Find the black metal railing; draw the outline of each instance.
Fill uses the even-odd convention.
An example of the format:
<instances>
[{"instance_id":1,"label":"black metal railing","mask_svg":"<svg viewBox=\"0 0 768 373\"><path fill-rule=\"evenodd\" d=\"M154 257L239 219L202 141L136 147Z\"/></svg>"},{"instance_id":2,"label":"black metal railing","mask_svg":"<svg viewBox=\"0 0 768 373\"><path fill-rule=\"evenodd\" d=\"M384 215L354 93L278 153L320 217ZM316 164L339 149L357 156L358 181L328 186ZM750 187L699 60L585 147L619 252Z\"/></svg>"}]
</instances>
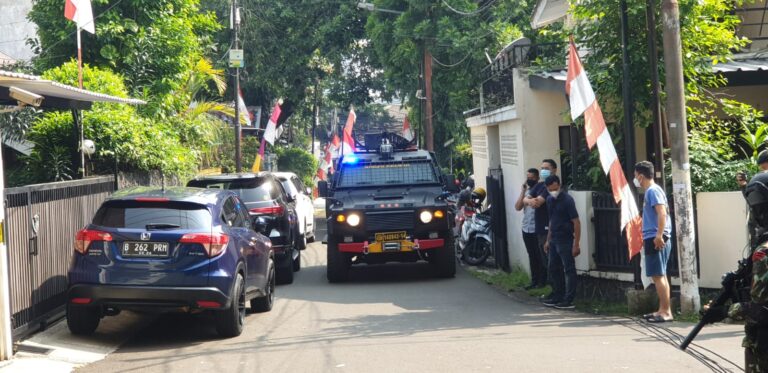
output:
<instances>
[{"instance_id":1,"label":"black metal railing","mask_svg":"<svg viewBox=\"0 0 768 373\"><path fill-rule=\"evenodd\" d=\"M615 202L612 193L592 192L593 219L595 234L595 250L593 257L598 271L611 271L632 273L635 268L628 258L628 246L626 238L626 231L619 233L620 225L620 208ZM676 240L672 239L672 246L667 268L667 273L672 276L677 276L679 272L676 250L677 250ZM639 195L639 205L642 206L642 195ZM674 221L672 221L673 237L675 236L674 227ZM671 211L668 217L673 218Z\"/></svg>"},{"instance_id":2,"label":"black metal railing","mask_svg":"<svg viewBox=\"0 0 768 373\"><path fill-rule=\"evenodd\" d=\"M543 43L541 44L513 45L504 49L496 56L491 64L484 68L481 75L482 79L480 87L480 102L479 106L481 113L490 111L514 104L513 69L535 65L565 67L566 44L560 43Z\"/></svg>"}]
</instances>

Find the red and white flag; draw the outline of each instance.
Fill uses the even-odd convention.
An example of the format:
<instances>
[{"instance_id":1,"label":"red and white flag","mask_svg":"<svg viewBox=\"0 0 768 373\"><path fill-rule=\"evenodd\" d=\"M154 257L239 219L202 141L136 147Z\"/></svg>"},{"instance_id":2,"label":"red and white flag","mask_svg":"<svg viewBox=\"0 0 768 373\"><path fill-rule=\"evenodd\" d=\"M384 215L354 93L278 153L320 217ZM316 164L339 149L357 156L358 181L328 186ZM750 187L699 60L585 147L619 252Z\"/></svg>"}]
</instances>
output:
<instances>
[{"instance_id":1,"label":"red and white flag","mask_svg":"<svg viewBox=\"0 0 768 373\"><path fill-rule=\"evenodd\" d=\"M75 22L78 28L85 30L95 35L95 29L93 15L90 0L65 0L65 9L64 14L66 18Z\"/></svg>"},{"instance_id":2,"label":"red and white flag","mask_svg":"<svg viewBox=\"0 0 768 373\"><path fill-rule=\"evenodd\" d=\"M243 96L242 91L238 91L238 101L237 103L239 112L241 117L241 121L245 121L245 125L247 126L251 126L251 115L247 108L246 104L245 104Z\"/></svg>"},{"instance_id":3,"label":"red and white flag","mask_svg":"<svg viewBox=\"0 0 768 373\"><path fill-rule=\"evenodd\" d=\"M616 203L621 205L621 230L627 229L627 239L630 259L641 251L643 245L642 234L642 219L639 213L635 200L624 173L608 130L600 107L579 57L575 44L571 40L569 48L568 69L566 84L566 92L569 96L571 116L574 121L584 113L586 139L588 146L591 150L597 144L601 164L605 173L609 176L613 194Z\"/></svg>"},{"instance_id":4,"label":"red and white flag","mask_svg":"<svg viewBox=\"0 0 768 373\"><path fill-rule=\"evenodd\" d=\"M330 145L329 143L329 148L328 150L330 154L331 152L332 157L336 157L340 156L341 150L341 141L339 137L336 133L334 133Z\"/></svg>"},{"instance_id":5,"label":"red and white flag","mask_svg":"<svg viewBox=\"0 0 768 373\"><path fill-rule=\"evenodd\" d=\"M274 107L270 118L264 133L264 139L272 145L273 145L277 137L277 124L281 113L280 102L278 102Z\"/></svg>"},{"instance_id":6,"label":"red and white flag","mask_svg":"<svg viewBox=\"0 0 768 373\"><path fill-rule=\"evenodd\" d=\"M343 130L343 138L341 154L343 155L348 154L352 154L356 151L355 142L352 133L353 127L355 123L356 119L356 115L353 109L350 109L349 115L347 121Z\"/></svg>"},{"instance_id":7,"label":"red and white flag","mask_svg":"<svg viewBox=\"0 0 768 373\"><path fill-rule=\"evenodd\" d=\"M409 141L411 141L414 139L414 135L411 129L411 127L407 115L404 119L403 128L403 137Z\"/></svg>"}]
</instances>

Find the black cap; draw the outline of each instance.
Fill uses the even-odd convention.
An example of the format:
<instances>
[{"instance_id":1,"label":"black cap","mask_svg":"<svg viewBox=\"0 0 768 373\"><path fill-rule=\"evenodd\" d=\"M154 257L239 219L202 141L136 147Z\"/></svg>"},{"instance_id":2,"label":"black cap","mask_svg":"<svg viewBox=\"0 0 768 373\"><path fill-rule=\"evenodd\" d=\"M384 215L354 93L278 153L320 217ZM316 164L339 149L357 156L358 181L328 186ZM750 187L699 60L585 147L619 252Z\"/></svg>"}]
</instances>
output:
<instances>
[{"instance_id":1,"label":"black cap","mask_svg":"<svg viewBox=\"0 0 768 373\"><path fill-rule=\"evenodd\" d=\"M757 164L759 165L764 163L768 163L768 150L762 150L758 155L757 160Z\"/></svg>"}]
</instances>

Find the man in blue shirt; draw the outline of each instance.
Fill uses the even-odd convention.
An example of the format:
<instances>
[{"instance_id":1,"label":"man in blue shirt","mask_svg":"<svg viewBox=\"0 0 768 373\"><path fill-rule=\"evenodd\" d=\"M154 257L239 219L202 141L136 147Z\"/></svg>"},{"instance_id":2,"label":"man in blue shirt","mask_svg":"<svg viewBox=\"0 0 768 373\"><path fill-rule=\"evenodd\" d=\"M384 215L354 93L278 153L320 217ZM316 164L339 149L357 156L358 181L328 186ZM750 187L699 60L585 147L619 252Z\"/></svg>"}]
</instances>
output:
<instances>
[{"instance_id":1,"label":"man in blue shirt","mask_svg":"<svg viewBox=\"0 0 768 373\"><path fill-rule=\"evenodd\" d=\"M574 199L565 191L561 189L561 182L558 176L554 175L549 177L544 181L549 193L547 204L549 219L549 225L548 236L544 248L548 255L549 278L553 288L552 294L541 301L545 305L561 309L574 309L573 302L575 295L577 280L575 265L575 257L580 254L580 222Z\"/></svg>"},{"instance_id":2,"label":"man in blue shirt","mask_svg":"<svg viewBox=\"0 0 768 373\"><path fill-rule=\"evenodd\" d=\"M671 223L668 217L668 204L665 192L653 179L654 171L654 165L646 160L636 164L634 168L634 183L636 187L644 190L643 218L642 225L644 247L646 276L651 277L654 283L659 300L659 307L657 311L643 316L648 322L659 323L673 320L670 302L670 286L667 280L666 271L671 249Z\"/></svg>"}]
</instances>

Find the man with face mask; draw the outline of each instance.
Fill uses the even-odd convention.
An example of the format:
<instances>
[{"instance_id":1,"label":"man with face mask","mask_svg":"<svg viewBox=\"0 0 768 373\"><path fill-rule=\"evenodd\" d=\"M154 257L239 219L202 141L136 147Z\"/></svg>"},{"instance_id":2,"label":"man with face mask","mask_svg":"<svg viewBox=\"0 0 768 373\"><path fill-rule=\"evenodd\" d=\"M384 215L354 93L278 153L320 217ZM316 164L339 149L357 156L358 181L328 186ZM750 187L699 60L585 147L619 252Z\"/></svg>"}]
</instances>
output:
<instances>
[{"instance_id":1,"label":"man with face mask","mask_svg":"<svg viewBox=\"0 0 768 373\"><path fill-rule=\"evenodd\" d=\"M543 251L539 246L536 231L536 222L535 218L536 210L524 201L530 197L530 193L532 188L539 184L539 171L535 168L527 169L527 177L526 181L521 188L521 192L515 205L517 211L525 210L522 225L522 233L523 239L529 258L529 262L531 273L531 284L526 287L526 290L546 286L547 281L545 256Z\"/></svg>"},{"instance_id":2,"label":"man with face mask","mask_svg":"<svg viewBox=\"0 0 768 373\"><path fill-rule=\"evenodd\" d=\"M547 201L547 207L549 215L549 225L548 236L544 248L548 255L549 278L553 289L552 294L541 301L544 305L561 309L574 309L573 301L575 296L577 278L574 258L580 254L580 235L581 225L573 197L561 188L561 181L555 174L544 180L549 193Z\"/></svg>"},{"instance_id":3,"label":"man with face mask","mask_svg":"<svg viewBox=\"0 0 768 373\"><path fill-rule=\"evenodd\" d=\"M644 191L643 217L642 226L644 246L646 276L651 277L655 286L659 301L659 307L657 311L643 316L648 322L657 323L672 321L673 317L670 301L670 287L666 275L667 266L671 249L671 222L668 216L668 204L665 192L653 179L654 171L654 165L646 160L636 164L634 168L634 183L637 188Z\"/></svg>"},{"instance_id":4,"label":"man with face mask","mask_svg":"<svg viewBox=\"0 0 768 373\"><path fill-rule=\"evenodd\" d=\"M538 247L540 252L544 253L544 245L546 241L549 227L549 218L546 203L549 194L544 182L548 177L557 174L557 165L555 161L551 159L545 159L542 162L539 172L539 182L530 188L528 195L523 200L524 204L536 210L534 215ZM544 262L547 266L546 254L544 254Z\"/></svg>"}]
</instances>

